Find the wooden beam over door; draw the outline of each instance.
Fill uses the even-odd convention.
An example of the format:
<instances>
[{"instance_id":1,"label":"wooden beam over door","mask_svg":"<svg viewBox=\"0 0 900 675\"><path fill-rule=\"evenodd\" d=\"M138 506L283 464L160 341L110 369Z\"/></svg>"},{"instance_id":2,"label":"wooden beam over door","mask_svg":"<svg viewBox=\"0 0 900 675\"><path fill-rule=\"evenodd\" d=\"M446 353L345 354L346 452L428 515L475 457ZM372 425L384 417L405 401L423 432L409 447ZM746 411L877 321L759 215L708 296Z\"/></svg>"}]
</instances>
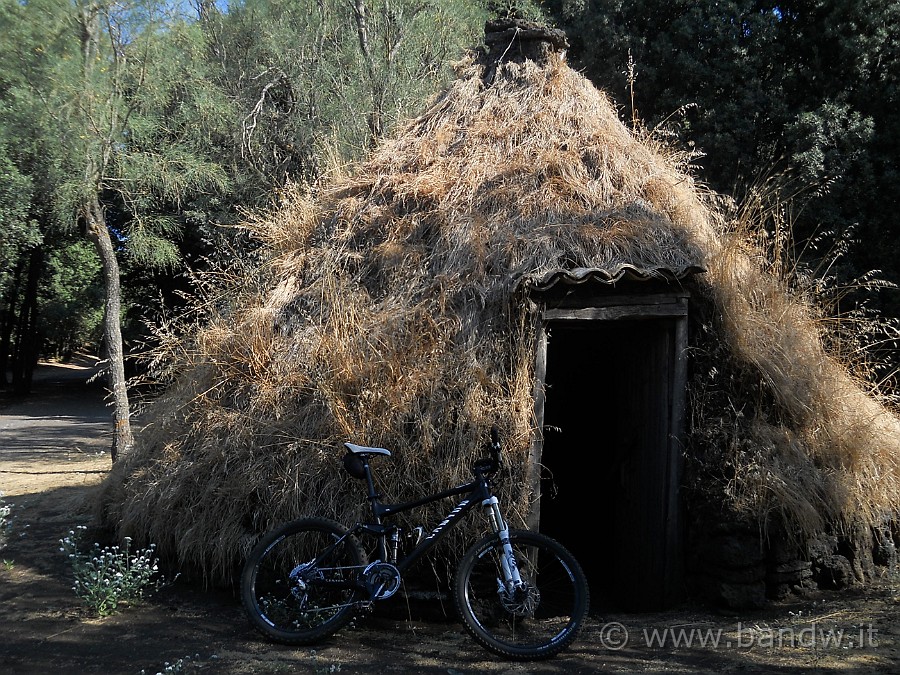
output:
<instances>
[{"instance_id":1,"label":"wooden beam over door","mask_svg":"<svg viewBox=\"0 0 900 675\"><path fill-rule=\"evenodd\" d=\"M679 304L671 305L639 305L604 307L589 307L577 309L572 308L566 309L548 309L543 314L544 321L561 320L620 320L650 318L682 317L687 315L687 307Z\"/></svg>"}]
</instances>

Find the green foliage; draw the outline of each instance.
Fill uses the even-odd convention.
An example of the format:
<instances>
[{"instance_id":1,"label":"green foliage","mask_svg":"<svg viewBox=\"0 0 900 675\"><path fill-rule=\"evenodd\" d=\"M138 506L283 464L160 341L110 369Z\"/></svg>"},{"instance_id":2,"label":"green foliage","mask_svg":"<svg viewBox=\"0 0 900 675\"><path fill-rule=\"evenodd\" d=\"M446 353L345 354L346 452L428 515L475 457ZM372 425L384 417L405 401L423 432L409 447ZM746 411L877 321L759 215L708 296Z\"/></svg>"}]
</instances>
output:
<instances>
[{"instance_id":1,"label":"green foliage","mask_svg":"<svg viewBox=\"0 0 900 675\"><path fill-rule=\"evenodd\" d=\"M291 182L315 181L325 172L335 170L364 153L398 122L414 114L449 76L449 63L460 58L465 48L479 44L486 12L476 3L462 1L423 3L413 0L390 1L248 0L230 5L227 13L210 16L204 24L211 56L218 69L209 72L236 107L231 113L232 135L240 140L231 157L236 166L249 167L240 177L245 204L267 203L271 188Z\"/></svg>"},{"instance_id":2,"label":"green foliage","mask_svg":"<svg viewBox=\"0 0 900 675\"><path fill-rule=\"evenodd\" d=\"M1 295L10 279L10 272L23 252L41 243L41 235L35 222L28 217L32 191L32 182L29 177L20 173L18 169L5 154L5 148L0 143L0 293Z\"/></svg>"},{"instance_id":3,"label":"green foliage","mask_svg":"<svg viewBox=\"0 0 900 675\"><path fill-rule=\"evenodd\" d=\"M545 21L545 17L540 7L540 0L489 0L487 4L487 8L491 15L500 18L516 18L534 21Z\"/></svg>"},{"instance_id":4,"label":"green foliage","mask_svg":"<svg viewBox=\"0 0 900 675\"><path fill-rule=\"evenodd\" d=\"M154 544L144 549L131 550L131 537L124 537L124 548L110 546L102 548L96 542L87 553L80 551L80 539L86 528L80 525L76 530L70 530L67 536L60 540L60 551L69 557L75 580L73 589L89 608L100 616L107 616L116 612L121 604L143 598L147 592L160 588L164 581L159 577Z\"/></svg>"},{"instance_id":5,"label":"green foliage","mask_svg":"<svg viewBox=\"0 0 900 675\"><path fill-rule=\"evenodd\" d=\"M169 13L165 4L138 0L120 3L39 0L25 4L5 3L2 16L9 31L9 39L0 41L0 55L9 58L15 72L0 74L6 85L0 92L9 116L4 130L9 137L26 140L17 159L39 186L36 198L52 207L51 215L57 226L72 227L82 214L85 203L100 194L104 206L116 208L126 252L131 241L140 243L136 258L146 263L171 266L176 249L171 243L171 223L183 204L198 194L221 194L229 188L228 172L211 154L216 148L210 142L208 123L223 115L213 102L217 97L196 67L202 63L203 37L197 25ZM126 235L132 222L141 230L133 239ZM147 250L159 245L159 253Z\"/></svg>"},{"instance_id":6,"label":"green foliage","mask_svg":"<svg viewBox=\"0 0 900 675\"><path fill-rule=\"evenodd\" d=\"M75 256L66 235L85 228L87 214L105 219L121 265L156 267L173 273L181 260L180 242L185 226L197 221L184 215L186 205L216 204L229 189L229 172L215 155L220 142L213 119L222 117L221 95L207 83L204 39L198 25L171 11L170 4L148 0L128 0L124 3L101 0L36 0L27 3L0 0L0 106L3 110L0 139L17 171L31 182L31 198L21 200L28 222L39 223L44 240L47 278L42 282L43 302L39 316L51 349L66 352L76 339L97 342L95 331L100 313L93 294L96 263L86 267L81 248ZM59 266L63 264L81 265L66 279ZM5 321L23 321L24 313L12 312ZM116 280L106 288L111 297L119 295ZM20 246L11 255L21 257Z\"/></svg>"},{"instance_id":7,"label":"green foliage","mask_svg":"<svg viewBox=\"0 0 900 675\"><path fill-rule=\"evenodd\" d=\"M180 254L173 240L181 239L181 225L174 217L153 214L145 217L134 217L127 227L126 236L128 254L137 264L157 269L174 268L180 260Z\"/></svg>"},{"instance_id":8,"label":"green foliage","mask_svg":"<svg viewBox=\"0 0 900 675\"><path fill-rule=\"evenodd\" d=\"M815 110L800 113L787 128L787 133L791 138L794 149L792 161L805 181L814 184L823 184L829 179L846 174L852 165L865 157L875 132L875 125L871 117L865 117L858 111L852 110L849 104L826 101Z\"/></svg>"},{"instance_id":9,"label":"green foliage","mask_svg":"<svg viewBox=\"0 0 900 675\"><path fill-rule=\"evenodd\" d=\"M99 345L104 308L103 292L100 263L91 245L83 239L63 241L48 253L42 289L42 301L39 311L44 321L45 351L59 357L91 344Z\"/></svg>"},{"instance_id":10,"label":"green foliage","mask_svg":"<svg viewBox=\"0 0 900 675\"><path fill-rule=\"evenodd\" d=\"M192 204L227 194L231 188L230 163L222 154L222 145L231 142L228 120L234 118L234 110L221 89L214 85L205 51L205 38L198 23L179 20L167 23L162 36L156 36L144 45L146 61L142 84L129 99L132 110L126 134L127 142L114 157L116 179L124 186L119 193L133 219L125 225L127 248L141 264L171 267L178 252L172 244L185 224L184 209ZM157 246L161 249L156 252L149 250Z\"/></svg>"},{"instance_id":11,"label":"green foliage","mask_svg":"<svg viewBox=\"0 0 900 675\"><path fill-rule=\"evenodd\" d=\"M735 0L699 3L688 0L595 0L546 0L542 6L570 36L570 58L596 83L625 104L623 116L642 118L648 128L674 135L685 147L703 152L697 166L700 178L718 191L741 198L769 175L784 173L804 198L792 223L799 249L823 230L841 234L853 226L864 245L850 251L844 262L847 274L854 277L876 268L891 280L900 281L900 229L888 204L900 203L900 184L896 159L900 150L900 37L895 27L900 19L900 3L895 0L793 0L786 2ZM877 298L890 314L900 316L900 293L883 290ZM626 73L631 58L637 75L630 84ZM630 109L632 84L636 110Z\"/></svg>"}]
</instances>

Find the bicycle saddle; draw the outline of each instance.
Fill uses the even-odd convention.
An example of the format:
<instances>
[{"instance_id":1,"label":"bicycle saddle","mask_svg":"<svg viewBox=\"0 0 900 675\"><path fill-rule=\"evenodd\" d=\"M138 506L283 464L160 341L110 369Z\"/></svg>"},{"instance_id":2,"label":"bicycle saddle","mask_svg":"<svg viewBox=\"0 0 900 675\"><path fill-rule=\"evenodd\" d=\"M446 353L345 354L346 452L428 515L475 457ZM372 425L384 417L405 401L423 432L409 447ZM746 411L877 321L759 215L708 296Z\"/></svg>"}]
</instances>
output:
<instances>
[{"instance_id":1,"label":"bicycle saddle","mask_svg":"<svg viewBox=\"0 0 900 675\"><path fill-rule=\"evenodd\" d=\"M381 448L369 447L356 445L348 442L343 443L347 449L354 454L379 455L389 456L392 454L389 450Z\"/></svg>"}]
</instances>

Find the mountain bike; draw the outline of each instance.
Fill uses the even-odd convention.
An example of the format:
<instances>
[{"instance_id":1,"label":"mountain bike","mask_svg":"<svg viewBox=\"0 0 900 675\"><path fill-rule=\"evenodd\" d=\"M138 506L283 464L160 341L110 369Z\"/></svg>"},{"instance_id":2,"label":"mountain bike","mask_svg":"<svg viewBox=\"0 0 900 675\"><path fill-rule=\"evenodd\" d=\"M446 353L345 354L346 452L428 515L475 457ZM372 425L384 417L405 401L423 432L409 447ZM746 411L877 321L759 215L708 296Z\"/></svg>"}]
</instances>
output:
<instances>
[{"instance_id":1,"label":"mountain bike","mask_svg":"<svg viewBox=\"0 0 900 675\"><path fill-rule=\"evenodd\" d=\"M345 443L344 468L354 477L366 481L371 517L348 528L332 519L313 517L288 522L262 537L247 557L241 576L241 600L253 626L269 639L286 644L314 644L332 635L376 602L390 598L400 589L404 573L479 505L485 510L491 532L472 545L458 561L452 586L453 602L465 629L481 646L505 658L524 661L550 658L569 646L576 638L589 609L589 589L580 564L560 543L538 532L509 529L493 491L494 477L502 466L500 437L495 426L491 431L490 457L476 460L471 468L475 480L410 502L386 505L375 488L370 461L391 455L387 449ZM447 498L462 496L449 513L427 533L422 527L409 531L385 521L391 516ZM400 544L409 539L406 550Z\"/></svg>"}]
</instances>

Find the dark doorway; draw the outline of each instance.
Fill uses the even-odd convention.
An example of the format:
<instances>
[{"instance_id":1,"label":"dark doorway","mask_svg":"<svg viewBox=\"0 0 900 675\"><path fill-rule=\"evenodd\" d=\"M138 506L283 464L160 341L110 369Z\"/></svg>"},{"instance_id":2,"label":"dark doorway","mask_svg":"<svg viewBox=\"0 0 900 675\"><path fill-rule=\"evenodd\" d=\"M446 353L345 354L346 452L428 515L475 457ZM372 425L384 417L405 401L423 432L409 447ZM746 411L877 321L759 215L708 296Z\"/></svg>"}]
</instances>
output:
<instances>
[{"instance_id":1,"label":"dark doorway","mask_svg":"<svg viewBox=\"0 0 900 675\"><path fill-rule=\"evenodd\" d=\"M672 461L678 461L672 434L672 407L676 319L549 322L546 358L544 433L541 466L540 530L564 543L582 564L591 585L593 607L637 611L659 609L670 603L673 565L673 508Z\"/></svg>"}]
</instances>

